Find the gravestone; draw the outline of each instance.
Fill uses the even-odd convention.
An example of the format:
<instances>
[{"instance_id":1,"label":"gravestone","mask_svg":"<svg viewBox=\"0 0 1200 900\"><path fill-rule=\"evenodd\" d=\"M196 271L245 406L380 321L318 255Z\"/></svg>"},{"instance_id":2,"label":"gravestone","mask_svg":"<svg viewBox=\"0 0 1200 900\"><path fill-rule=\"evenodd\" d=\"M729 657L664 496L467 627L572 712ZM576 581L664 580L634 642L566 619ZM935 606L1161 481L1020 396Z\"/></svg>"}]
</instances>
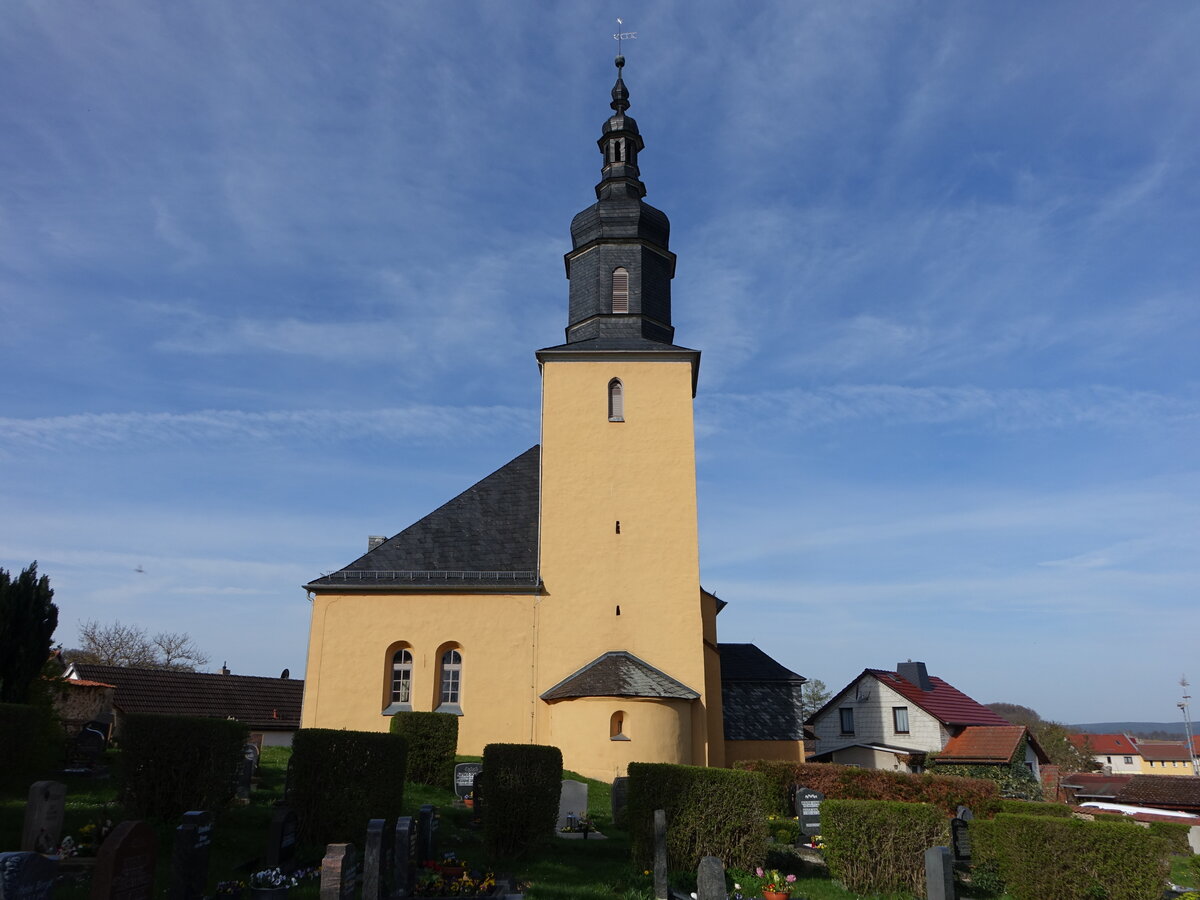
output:
<instances>
[{"instance_id":1,"label":"gravestone","mask_svg":"<svg viewBox=\"0 0 1200 900\"><path fill-rule=\"evenodd\" d=\"M127 821L119 823L101 845L91 879L90 900L152 900L157 859L157 840L154 830L143 821Z\"/></svg>"},{"instance_id":2,"label":"gravestone","mask_svg":"<svg viewBox=\"0 0 1200 900\"><path fill-rule=\"evenodd\" d=\"M243 758L252 762L252 769L253 773L257 773L261 752L259 746L251 742L247 742L243 748Z\"/></svg>"},{"instance_id":3,"label":"gravestone","mask_svg":"<svg viewBox=\"0 0 1200 900\"><path fill-rule=\"evenodd\" d=\"M266 868L280 868L288 873L296 867L295 858L297 841L298 819L296 812L289 807L278 807L274 810L268 832L267 844L264 855Z\"/></svg>"},{"instance_id":4,"label":"gravestone","mask_svg":"<svg viewBox=\"0 0 1200 900\"><path fill-rule=\"evenodd\" d=\"M617 777L612 781L611 798L611 812L613 825L623 830L626 826L626 814L628 802L628 777Z\"/></svg>"},{"instance_id":5,"label":"gravestone","mask_svg":"<svg viewBox=\"0 0 1200 900\"><path fill-rule=\"evenodd\" d=\"M320 900L351 900L354 895L357 872L357 863L355 849L352 844L329 844L321 864L320 877Z\"/></svg>"},{"instance_id":6,"label":"gravestone","mask_svg":"<svg viewBox=\"0 0 1200 900\"><path fill-rule=\"evenodd\" d=\"M103 732L89 726L84 726L76 736L68 743L68 771L77 772L91 771L97 768L106 748L107 742Z\"/></svg>"},{"instance_id":7,"label":"gravestone","mask_svg":"<svg viewBox=\"0 0 1200 900\"><path fill-rule=\"evenodd\" d=\"M561 832L564 827L586 817L588 809L588 787L587 783L566 779L561 782L558 816L556 830Z\"/></svg>"},{"instance_id":8,"label":"gravestone","mask_svg":"<svg viewBox=\"0 0 1200 900\"><path fill-rule=\"evenodd\" d=\"M956 812L956 817L965 821L972 821L974 817L970 808L964 805L958 805Z\"/></svg>"},{"instance_id":9,"label":"gravestone","mask_svg":"<svg viewBox=\"0 0 1200 900\"><path fill-rule=\"evenodd\" d=\"M415 878L416 843L416 831L413 817L404 816L397 819L394 835L392 858L392 898L406 898L412 896Z\"/></svg>"},{"instance_id":10,"label":"gravestone","mask_svg":"<svg viewBox=\"0 0 1200 900\"><path fill-rule=\"evenodd\" d=\"M820 814L820 803L826 796L821 792L797 785L794 794L794 813L799 819L801 833L808 836L816 835L821 833Z\"/></svg>"},{"instance_id":11,"label":"gravestone","mask_svg":"<svg viewBox=\"0 0 1200 900\"><path fill-rule=\"evenodd\" d=\"M719 858L712 856L704 856L699 863L697 878L697 900L726 900L725 879L725 872L723 864Z\"/></svg>"},{"instance_id":12,"label":"gravestone","mask_svg":"<svg viewBox=\"0 0 1200 900\"><path fill-rule=\"evenodd\" d=\"M457 798L462 799L474 791L476 775L482 771L482 763L456 763L454 770L454 788Z\"/></svg>"},{"instance_id":13,"label":"gravestone","mask_svg":"<svg viewBox=\"0 0 1200 900\"><path fill-rule=\"evenodd\" d=\"M208 867L212 835L212 814L206 811L188 811L182 818L182 823L176 828L172 852L169 900L202 900L206 892L208 877Z\"/></svg>"},{"instance_id":14,"label":"gravestone","mask_svg":"<svg viewBox=\"0 0 1200 900\"><path fill-rule=\"evenodd\" d=\"M419 861L439 860L437 832L439 825L439 819L436 806L427 804L420 807L417 822L417 852Z\"/></svg>"},{"instance_id":15,"label":"gravestone","mask_svg":"<svg viewBox=\"0 0 1200 900\"><path fill-rule=\"evenodd\" d=\"M955 818L950 821L951 841L954 863L958 865L969 865L971 861L971 841L969 831L968 820L961 818Z\"/></svg>"},{"instance_id":16,"label":"gravestone","mask_svg":"<svg viewBox=\"0 0 1200 900\"><path fill-rule=\"evenodd\" d=\"M668 900L669 896L666 839L666 815L664 810L654 810L654 866L653 873L655 900Z\"/></svg>"},{"instance_id":17,"label":"gravestone","mask_svg":"<svg viewBox=\"0 0 1200 900\"><path fill-rule=\"evenodd\" d=\"M483 817L483 773L481 771L475 775L473 780L474 810L476 819Z\"/></svg>"},{"instance_id":18,"label":"gravestone","mask_svg":"<svg viewBox=\"0 0 1200 900\"><path fill-rule=\"evenodd\" d=\"M237 800L245 803L249 803L252 786L254 767L253 760L243 759L239 761L238 772L235 795Z\"/></svg>"},{"instance_id":19,"label":"gravestone","mask_svg":"<svg viewBox=\"0 0 1200 900\"><path fill-rule=\"evenodd\" d=\"M386 894L384 882L387 872L387 868L384 857L387 851L386 832L386 819L371 819L368 823L364 846L363 861L362 900L381 900Z\"/></svg>"},{"instance_id":20,"label":"gravestone","mask_svg":"<svg viewBox=\"0 0 1200 900\"><path fill-rule=\"evenodd\" d=\"M934 847L926 850L924 855L926 878L926 900L955 900L956 896L954 880L954 872L950 849L946 847Z\"/></svg>"},{"instance_id":21,"label":"gravestone","mask_svg":"<svg viewBox=\"0 0 1200 900\"><path fill-rule=\"evenodd\" d=\"M0 853L0 900L49 900L52 894L59 859L47 857L35 852L18 852Z\"/></svg>"},{"instance_id":22,"label":"gravestone","mask_svg":"<svg viewBox=\"0 0 1200 900\"><path fill-rule=\"evenodd\" d=\"M61 835L65 810L66 785L55 781L38 781L31 784L26 805L20 850L45 854L52 854L57 850Z\"/></svg>"}]
</instances>

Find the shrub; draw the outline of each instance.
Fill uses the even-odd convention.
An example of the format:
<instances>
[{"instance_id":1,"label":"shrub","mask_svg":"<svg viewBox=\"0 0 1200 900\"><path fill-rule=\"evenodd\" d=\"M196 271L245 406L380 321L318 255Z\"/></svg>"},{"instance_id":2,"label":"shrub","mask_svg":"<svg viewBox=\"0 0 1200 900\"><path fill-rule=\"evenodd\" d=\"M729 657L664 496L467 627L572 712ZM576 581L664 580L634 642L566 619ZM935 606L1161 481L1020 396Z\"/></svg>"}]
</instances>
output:
<instances>
[{"instance_id":1,"label":"shrub","mask_svg":"<svg viewBox=\"0 0 1200 900\"><path fill-rule=\"evenodd\" d=\"M1059 803L1019 800L1004 798L999 801L999 812L1016 814L1049 816L1063 818L1069 818L1073 815L1069 806Z\"/></svg>"},{"instance_id":2,"label":"shrub","mask_svg":"<svg viewBox=\"0 0 1200 900\"><path fill-rule=\"evenodd\" d=\"M1183 823L1157 821L1149 823L1149 832L1165 840L1170 853L1190 856L1192 853L1189 841L1190 826Z\"/></svg>"},{"instance_id":3,"label":"shrub","mask_svg":"<svg viewBox=\"0 0 1200 900\"><path fill-rule=\"evenodd\" d=\"M654 848L653 810L665 809L667 821L667 853L671 868L695 870L702 856L711 855L720 858L728 868L752 868L761 862L768 834L766 821L769 783L763 776L752 772L656 763L630 763L629 768L629 795L628 816L634 861L638 868L646 868L652 863Z\"/></svg>"},{"instance_id":4,"label":"shrub","mask_svg":"<svg viewBox=\"0 0 1200 900\"><path fill-rule=\"evenodd\" d=\"M1167 840L1145 829L1114 823L1004 813L989 821L976 820L970 824L974 862L996 872L1013 900L1044 900L1051 897L1103 898L1110 900L1158 900L1169 869Z\"/></svg>"},{"instance_id":5,"label":"shrub","mask_svg":"<svg viewBox=\"0 0 1200 900\"><path fill-rule=\"evenodd\" d=\"M907 892L922 896L925 892L924 851L930 847L947 845L949 839L948 820L942 811L930 804L886 801L840 800L835 799L822 802L821 827L830 874L855 893Z\"/></svg>"},{"instance_id":6,"label":"shrub","mask_svg":"<svg viewBox=\"0 0 1200 900\"><path fill-rule=\"evenodd\" d=\"M450 714L431 712L399 712L392 717L390 728L391 733L401 735L408 741L407 781L449 789L453 788L453 774L457 749L459 725L458 717Z\"/></svg>"},{"instance_id":7,"label":"shrub","mask_svg":"<svg viewBox=\"0 0 1200 900\"><path fill-rule=\"evenodd\" d=\"M41 725L41 717L39 708L25 704L0 703L0 734L4 734L4 740L0 741L0 778L6 783L19 784L31 778L39 768L40 756L39 752Z\"/></svg>"},{"instance_id":8,"label":"shrub","mask_svg":"<svg viewBox=\"0 0 1200 900\"><path fill-rule=\"evenodd\" d=\"M224 805L234 794L236 777L249 730L245 724L234 720L150 714L127 714L122 722L120 766L122 800L136 817L169 819L189 810L213 810Z\"/></svg>"},{"instance_id":9,"label":"shrub","mask_svg":"<svg viewBox=\"0 0 1200 900\"><path fill-rule=\"evenodd\" d=\"M948 776L894 772L823 763L811 764L757 760L734 762L734 768L762 773L771 782L770 811L790 815L789 796L793 785L799 784L820 792L830 799L885 800L932 804L952 817L959 805L966 805L978 816L991 816L997 810L999 790L994 781Z\"/></svg>"},{"instance_id":10,"label":"shrub","mask_svg":"<svg viewBox=\"0 0 1200 900\"><path fill-rule=\"evenodd\" d=\"M301 841L322 846L334 842L358 842L371 818L394 818L402 813L408 742L401 736L387 733L307 728L298 731L293 740L288 787L289 800L297 813Z\"/></svg>"},{"instance_id":11,"label":"shrub","mask_svg":"<svg viewBox=\"0 0 1200 900\"><path fill-rule=\"evenodd\" d=\"M496 743L484 746L481 791L484 801L484 839L488 852L493 856L508 857L520 855L553 836L558 813L562 776L562 755L560 749L552 746Z\"/></svg>"}]
</instances>

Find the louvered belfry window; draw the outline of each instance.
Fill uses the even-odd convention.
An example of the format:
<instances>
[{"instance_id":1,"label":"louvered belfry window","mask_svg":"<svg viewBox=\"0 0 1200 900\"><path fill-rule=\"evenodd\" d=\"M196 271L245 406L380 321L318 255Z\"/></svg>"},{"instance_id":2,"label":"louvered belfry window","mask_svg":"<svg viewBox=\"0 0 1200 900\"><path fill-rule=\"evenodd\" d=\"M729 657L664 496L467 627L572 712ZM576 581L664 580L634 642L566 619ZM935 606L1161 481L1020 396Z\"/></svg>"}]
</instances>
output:
<instances>
[{"instance_id":1,"label":"louvered belfry window","mask_svg":"<svg viewBox=\"0 0 1200 900\"><path fill-rule=\"evenodd\" d=\"M629 312L629 276L627 270L621 266L613 270L612 281L612 313L617 314L624 314Z\"/></svg>"},{"instance_id":2,"label":"louvered belfry window","mask_svg":"<svg viewBox=\"0 0 1200 900\"><path fill-rule=\"evenodd\" d=\"M623 385L619 379L614 379L609 383L608 394L609 421L618 422L624 421L623 412Z\"/></svg>"}]
</instances>

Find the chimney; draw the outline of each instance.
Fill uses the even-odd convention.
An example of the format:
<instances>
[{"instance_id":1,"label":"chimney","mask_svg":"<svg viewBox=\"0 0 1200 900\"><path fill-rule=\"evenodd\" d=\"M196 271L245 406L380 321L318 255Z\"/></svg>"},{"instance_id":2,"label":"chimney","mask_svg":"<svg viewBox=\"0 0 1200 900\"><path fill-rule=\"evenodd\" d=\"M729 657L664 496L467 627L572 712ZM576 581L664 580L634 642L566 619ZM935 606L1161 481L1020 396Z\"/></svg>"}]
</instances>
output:
<instances>
[{"instance_id":1,"label":"chimney","mask_svg":"<svg viewBox=\"0 0 1200 900\"><path fill-rule=\"evenodd\" d=\"M388 540L386 536L374 535L368 536L368 552L372 551Z\"/></svg>"},{"instance_id":2,"label":"chimney","mask_svg":"<svg viewBox=\"0 0 1200 900\"><path fill-rule=\"evenodd\" d=\"M907 662L898 663L896 671L900 677L919 687L923 691L931 691L933 687L929 679L925 662L913 662L910 658Z\"/></svg>"},{"instance_id":3,"label":"chimney","mask_svg":"<svg viewBox=\"0 0 1200 900\"><path fill-rule=\"evenodd\" d=\"M230 671L227 667L227 663L223 663L221 670L221 675L230 675Z\"/></svg>"}]
</instances>

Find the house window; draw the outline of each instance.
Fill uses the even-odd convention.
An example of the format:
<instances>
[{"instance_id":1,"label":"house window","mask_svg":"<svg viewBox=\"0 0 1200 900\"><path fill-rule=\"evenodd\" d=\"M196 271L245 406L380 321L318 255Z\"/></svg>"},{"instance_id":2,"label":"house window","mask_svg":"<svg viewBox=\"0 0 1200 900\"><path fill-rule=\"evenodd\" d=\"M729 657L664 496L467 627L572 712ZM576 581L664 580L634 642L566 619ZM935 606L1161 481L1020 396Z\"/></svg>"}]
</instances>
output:
<instances>
[{"instance_id":1,"label":"house window","mask_svg":"<svg viewBox=\"0 0 1200 900\"><path fill-rule=\"evenodd\" d=\"M909 733L909 728L908 711L907 707L893 707L894 732L898 734L905 734Z\"/></svg>"},{"instance_id":2,"label":"house window","mask_svg":"<svg viewBox=\"0 0 1200 900\"><path fill-rule=\"evenodd\" d=\"M620 380L614 378L609 382L608 389L608 410L610 422L623 422L623 386Z\"/></svg>"},{"instance_id":3,"label":"house window","mask_svg":"<svg viewBox=\"0 0 1200 900\"><path fill-rule=\"evenodd\" d=\"M1124 756L1123 759L1124 764L1131 765L1133 761L1131 756Z\"/></svg>"},{"instance_id":4,"label":"house window","mask_svg":"<svg viewBox=\"0 0 1200 900\"><path fill-rule=\"evenodd\" d=\"M411 696L413 660L411 651L407 649L402 649L393 654L391 700L391 704L411 704Z\"/></svg>"},{"instance_id":5,"label":"house window","mask_svg":"<svg viewBox=\"0 0 1200 900\"><path fill-rule=\"evenodd\" d=\"M612 274L612 314L627 314L629 310L629 278L628 271L622 267L617 267Z\"/></svg>"},{"instance_id":6,"label":"house window","mask_svg":"<svg viewBox=\"0 0 1200 900\"><path fill-rule=\"evenodd\" d=\"M854 712L853 708L839 708L841 734L854 734Z\"/></svg>"},{"instance_id":7,"label":"house window","mask_svg":"<svg viewBox=\"0 0 1200 900\"><path fill-rule=\"evenodd\" d=\"M461 653L456 649L449 649L442 655L440 691L440 702L442 706L452 706L456 707L460 704L462 659Z\"/></svg>"},{"instance_id":8,"label":"house window","mask_svg":"<svg viewBox=\"0 0 1200 900\"><path fill-rule=\"evenodd\" d=\"M626 716L624 711L618 711L612 714L610 721L610 740L619 741L626 741L630 740L625 730L626 726Z\"/></svg>"},{"instance_id":9,"label":"house window","mask_svg":"<svg viewBox=\"0 0 1200 900\"><path fill-rule=\"evenodd\" d=\"M1110 764L1112 763L1112 758L1111 756L1107 756L1106 759L1107 763Z\"/></svg>"}]
</instances>

